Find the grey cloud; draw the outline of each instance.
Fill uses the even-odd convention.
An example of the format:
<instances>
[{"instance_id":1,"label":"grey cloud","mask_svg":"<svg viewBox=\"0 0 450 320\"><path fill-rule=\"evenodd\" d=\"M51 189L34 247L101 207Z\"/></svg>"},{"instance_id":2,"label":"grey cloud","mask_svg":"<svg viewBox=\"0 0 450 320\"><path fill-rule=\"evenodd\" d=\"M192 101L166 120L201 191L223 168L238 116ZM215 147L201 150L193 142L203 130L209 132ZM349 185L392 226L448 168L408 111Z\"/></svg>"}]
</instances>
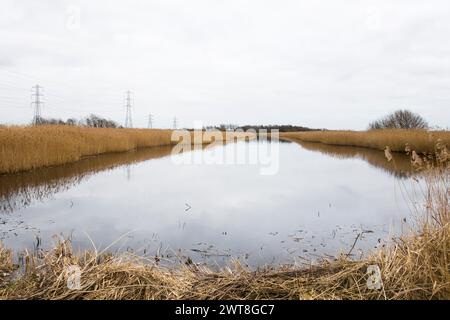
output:
<instances>
[{"instance_id":1,"label":"grey cloud","mask_svg":"<svg viewBox=\"0 0 450 320\"><path fill-rule=\"evenodd\" d=\"M450 28L450 4L443 0L434 1L432 5L423 1L332 1L218 1L196 0L109 1L5 0L0 18L0 66L25 75L21 77L0 70L0 82L24 88L37 78L48 92L60 96L59 100L49 98L47 114L62 117L84 115L88 109L123 122L124 114L121 98L123 91L130 89L135 92L134 124L145 126L148 112L154 113L156 125L170 126L172 117L176 114L182 125L190 126L195 119L207 123L290 123L318 127L363 129L371 119L405 105L418 112L425 112L430 122L444 127L450 124L442 115L450 99L445 89L450 83L450 45L446 39ZM11 109L0 109L1 118L9 122L27 122L32 114L16 113ZM13 94L0 87L0 96L16 96L19 102L25 99L18 91ZM74 12L73 7L79 8L80 17L73 17ZM74 18L79 25L68 27Z\"/></svg>"}]
</instances>

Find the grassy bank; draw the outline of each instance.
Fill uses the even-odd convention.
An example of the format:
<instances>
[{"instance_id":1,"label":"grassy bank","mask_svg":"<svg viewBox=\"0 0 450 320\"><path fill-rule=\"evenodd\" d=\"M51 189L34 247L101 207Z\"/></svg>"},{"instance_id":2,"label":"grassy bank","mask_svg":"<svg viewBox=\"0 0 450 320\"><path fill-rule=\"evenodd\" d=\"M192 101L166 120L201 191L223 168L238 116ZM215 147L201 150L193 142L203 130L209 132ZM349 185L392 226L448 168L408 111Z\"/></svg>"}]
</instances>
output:
<instances>
[{"instance_id":1,"label":"grassy bank","mask_svg":"<svg viewBox=\"0 0 450 320\"><path fill-rule=\"evenodd\" d=\"M171 130L122 129L90 128L71 126L14 126L0 128L0 173L11 173L43 167L61 165L79 160L84 157L114 152L122 152L140 148L167 145L171 145Z\"/></svg>"},{"instance_id":2,"label":"grassy bank","mask_svg":"<svg viewBox=\"0 0 450 320\"><path fill-rule=\"evenodd\" d=\"M52 126L18 126L0 127L0 174L13 173L44 167L56 166L77 161L85 157L109 153L124 152L142 148L174 145L177 141L171 141L173 130L145 129L123 129L93 128L73 126ZM228 136L240 138L246 134L236 133ZM206 137L202 143L210 143L210 137ZM224 138L223 133L216 132Z\"/></svg>"},{"instance_id":3,"label":"grassy bank","mask_svg":"<svg viewBox=\"0 0 450 320\"><path fill-rule=\"evenodd\" d=\"M424 160L420 165L425 183L420 204L415 207L416 218L410 232L392 241L390 245L371 254L363 260L351 261L345 253L335 260L329 260L302 268L291 266L250 270L237 264L218 271L196 266L191 263L175 269L161 267L152 262L131 254L114 255L92 251L75 254L67 242L60 243L54 250L38 254L25 254L25 267L22 275L14 276L13 252L0 246L0 299L450 299L450 218L448 189L450 185L449 155L446 149L441 148L437 157L438 166ZM82 270L80 291L67 289L67 269L75 264ZM370 265L377 265L381 271L382 285L380 289L369 288L367 270Z\"/></svg>"},{"instance_id":4,"label":"grassy bank","mask_svg":"<svg viewBox=\"0 0 450 320\"><path fill-rule=\"evenodd\" d=\"M439 138L445 146L450 146L450 131L436 131L414 130L387 129L385 130L357 131L316 131L308 132L280 133L281 138L311 142L318 142L331 145L362 147L370 148L380 150L384 150L388 145L391 151L404 152L407 145L418 153L434 153L435 146Z\"/></svg>"}]
</instances>

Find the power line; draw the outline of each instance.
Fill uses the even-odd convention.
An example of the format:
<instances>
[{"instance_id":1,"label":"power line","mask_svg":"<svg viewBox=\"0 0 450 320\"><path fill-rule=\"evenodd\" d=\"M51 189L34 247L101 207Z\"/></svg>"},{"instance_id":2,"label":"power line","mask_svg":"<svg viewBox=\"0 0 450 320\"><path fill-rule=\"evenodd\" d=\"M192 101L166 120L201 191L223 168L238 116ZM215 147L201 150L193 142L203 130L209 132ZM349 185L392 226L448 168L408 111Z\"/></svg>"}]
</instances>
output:
<instances>
[{"instance_id":1,"label":"power line","mask_svg":"<svg viewBox=\"0 0 450 320\"><path fill-rule=\"evenodd\" d=\"M94 88L90 87L84 88L80 88L80 83L71 83L63 79L58 79L58 81L48 80L44 81L53 85L52 91L60 94L46 93L46 97L48 95L55 97L58 95L63 99L67 99L64 96L73 92L73 88L77 87L79 91L88 92L89 96L95 94L94 99L98 99L98 101L104 102L110 99L115 99L120 98L115 94L109 91L114 86L111 84L104 84L98 85ZM16 71L0 66L0 71L3 71L7 73L0 73L0 86L6 86L17 90L22 89L20 84L15 83L17 81L23 82L25 80L28 82L34 82L43 83L42 79L34 76ZM64 88L60 85L64 85L70 88ZM10 82L8 84L8 80L13 80L14 83ZM99 92L99 88L100 88L103 92ZM93 98L88 100L92 102ZM6 75L6 78L2 77ZM108 91L103 91L105 89Z\"/></svg>"},{"instance_id":2,"label":"power line","mask_svg":"<svg viewBox=\"0 0 450 320\"><path fill-rule=\"evenodd\" d=\"M88 95L79 95L74 97L70 94L74 92L73 87L85 87L84 83L76 83L68 86L64 84L71 83L64 80L48 81L48 78L45 84L47 89L48 83L52 84L52 92L45 92L45 110L50 109L52 114L57 111L56 115L60 113L65 114L74 113L80 115L84 113L121 113L120 108L117 108L113 105L119 105L120 101L120 95L109 90L115 86L111 83L99 86L105 92L100 92L100 96L97 88L88 87L81 89ZM41 83L43 78L14 70L0 66L0 108L4 110L10 108L15 109L30 108L25 95L21 95L20 91L26 92L26 88L21 86L26 83L33 84L32 82ZM32 87L32 97L31 106L33 109L33 123L42 118L42 114L44 106L44 100L43 87L39 84ZM134 106L134 101L132 93L128 91L126 97L126 108L125 127L133 127L132 110ZM148 127L154 128L154 116L149 113ZM173 127L178 128L178 120L174 118ZM95 90L95 96L90 97L93 90Z\"/></svg>"},{"instance_id":3,"label":"power line","mask_svg":"<svg viewBox=\"0 0 450 320\"><path fill-rule=\"evenodd\" d=\"M73 86L80 87L80 83L72 84L64 80L55 82L46 80L55 86L51 92L46 93L46 101L53 101L53 104L63 104L67 107L57 107L48 106L49 108L57 110L61 112L64 110L78 113L83 112L111 112L111 105L120 104L120 96L109 90L115 86L111 84L100 85L100 90L105 92L100 92L100 97L98 88L82 88L81 91L87 91L88 95L93 95L95 90L95 96L91 97L81 96L73 97L67 97L73 90ZM33 82L42 83L42 78L0 66L0 91L7 91L16 90L18 94L20 90L28 90L21 88L20 82ZM39 88L39 96L37 99L34 92L32 104L35 109L35 115L41 116L42 106L43 106L41 85ZM15 99L12 97L0 96L0 102L3 100L2 104L11 107L15 103L19 104L20 98ZM131 95L127 102L127 110L126 125L132 128L131 99ZM93 102L98 108L94 110L91 109ZM71 88L61 87L64 83ZM78 107L85 104L85 109ZM34 86L32 90L37 90Z\"/></svg>"},{"instance_id":4,"label":"power line","mask_svg":"<svg viewBox=\"0 0 450 320\"><path fill-rule=\"evenodd\" d=\"M9 76L14 77L18 80L24 80L36 82L43 82L43 78L36 77L36 76L21 72L0 66L0 70L9 73ZM59 79L57 80L51 80L47 79L46 78L45 83L49 83L57 87L57 86L61 86L62 84L69 87L74 87L74 84L78 86L79 83L70 82L64 79ZM97 85L96 88L91 88L91 90L95 90L95 92L97 92L99 87L104 88L110 88L114 86L110 84L103 84L101 85ZM4 75L6 74L0 74L0 76Z\"/></svg>"},{"instance_id":5,"label":"power line","mask_svg":"<svg viewBox=\"0 0 450 320\"><path fill-rule=\"evenodd\" d=\"M29 89L21 87L20 87L6 83L4 83L0 82L0 89L6 90L11 91L9 90L24 91L28 91Z\"/></svg>"},{"instance_id":6,"label":"power line","mask_svg":"<svg viewBox=\"0 0 450 320\"><path fill-rule=\"evenodd\" d=\"M0 66L0 70L2 70L9 73L13 76L21 78L29 79L38 80L38 81L41 80L31 75L27 75L23 73L11 70L7 68L1 67Z\"/></svg>"},{"instance_id":7,"label":"power line","mask_svg":"<svg viewBox=\"0 0 450 320\"><path fill-rule=\"evenodd\" d=\"M16 101L21 100L20 98L8 96L1 96L0 94L0 99L3 99L11 101Z\"/></svg>"},{"instance_id":8,"label":"power line","mask_svg":"<svg viewBox=\"0 0 450 320\"><path fill-rule=\"evenodd\" d=\"M12 104L6 105L2 103L0 104L0 108L10 108L14 109L19 108L24 108L29 109L29 105L28 107L22 105L18 105Z\"/></svg>"}]
</instances>

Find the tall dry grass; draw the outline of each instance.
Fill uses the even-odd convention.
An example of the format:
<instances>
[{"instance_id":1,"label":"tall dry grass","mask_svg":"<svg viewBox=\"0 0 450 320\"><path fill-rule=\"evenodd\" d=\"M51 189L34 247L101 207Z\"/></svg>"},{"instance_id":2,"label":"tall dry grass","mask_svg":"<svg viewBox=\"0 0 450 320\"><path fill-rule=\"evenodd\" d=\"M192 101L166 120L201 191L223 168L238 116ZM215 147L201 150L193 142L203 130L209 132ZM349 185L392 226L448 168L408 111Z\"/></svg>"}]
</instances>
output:
<instances>
[{"instance_id":1,"label":"tall dry grass","mask_svg":"<svg viewBox=\"0 0 450 320\"><path fill-rule=\"evenodd\" d=\"M0 173L12 173L47 166L54 166L77 161L84 157L114 152L122 152L140 148L167 145L171 145L171 130L90 128L71 126L12 126L0 128Z\"/></svg>"},{"instance_id":2,"label":"tall dry grass","mask_svg":"<svg viewBox=\"0 0 450 320\"><path fill-rule=\"evenodd\" d=\"M405 130L399 129L385 129L383 130L357 131L320 131L302 132L280 133L280 138L291 139L295 139L308 142L318 142L333 145L362 147L385 150L388 145L390 150L396 152L404 152L407 144L418 153L434 153L436 144L439 140L446 145L450 147L450 131Z\"/></svg>"},{"instance_id":3,"label":"tall dry grass","mask_svg":"<svg viewBox=\"0 0 450 320\"><path fill-rule=\"evenodd\" d=\"M273 268L268 267L254 272L237 264L218 271L189 264L176 269L161 267L134 255L113 255L91 251L75 254L67 241L62 241L52 251L25 255L25 266L23 275L14 278L12 252L0 246L0 271L4 271L0 279L0 299L450 299L450 221L449 198L450 177L449 152L442 145L436 149L438 154L432 159L415 155L414 163L423 173L423 203L416 206L416 219L409 233L396 239L387 247L373 253L363 260L351 262L345 254L334 260L323 262L303 268L288 266ZM80 291L67 289L68 266L77 265L82 271ZM377 265L381 271L382 285L380 289L374 289L367 286L368 275L367 270L370 265Z\"/></svg>"},{"instance_id":4,"label":"tall dry grass","mask_svg":"<svg viewBox=\"0 0 450 320\"><path fill-rule=\"evenodd\" d=\"M12 126L0 127L0 174L13 173L44 167L56 166L77 161L84 157L116 152L123 152L141 148L172 145L178 142L172 140L173 130L147 129L124 129L102 128L92 128L73 126L58 126ZM227 136L221 132L217 132L225 140L249 136L242 133L232 133ZM213 142L207 137L200 143L208 143ZM193 136L194 132L189 132ZM192 143L197 143L192 139Z\"/></svg>"}]
</instances>

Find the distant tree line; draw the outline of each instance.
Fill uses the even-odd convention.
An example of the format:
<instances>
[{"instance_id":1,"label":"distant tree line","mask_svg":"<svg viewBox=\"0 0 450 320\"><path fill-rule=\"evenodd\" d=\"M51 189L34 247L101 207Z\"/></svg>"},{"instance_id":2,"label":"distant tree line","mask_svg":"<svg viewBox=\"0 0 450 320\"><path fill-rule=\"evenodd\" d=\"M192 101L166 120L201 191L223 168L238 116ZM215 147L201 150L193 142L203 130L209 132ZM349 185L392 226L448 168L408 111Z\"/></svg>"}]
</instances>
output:
<instances>
[{"instance_id":1,"label":"distant tree line","mask_svg":"<svg viewBox=\"0 0 450 320\"><path fill-rule=\"evenodd\" d=\"M234 124L221 124L219 125L204 126L203 129L204 130L214 130L227 131L231 131L235 130L239 128L239 126Z\"/></svg>"},{"instance_id":2,"label":"distant tree line","mask_svg":"<svg viewBox=\"0 0 450 320\"><path fill-rule=\"evenodd\" d=\"M123 128L114 121L92 114L87 117L80 119L70 118L65 121L61 119L49 118L40 117L36 121L35 125L60 125L81 126L85 127L106 128Z\"/></svg>"},{"instance_id":3,"label":"distant tree line","mask_svg":"<svg viewBox=\"0 0 450 320\"><path fill-rule=\"evenodd\" d=\"M251 129L252 130L258 131L262 129L267 131L274 130L278 130L281 132L307 131L316 131L320 129L313 129L301 126L287 125L247 125L241 126L230 124L222 124L217 126L208 126L204 127L204 130L217 130L224 131L241 130L246 131Z\"/></svg>"},{"instance_id":4,"label":"distant tree line","mask_svg":"<svg viewBox=\"0 0 450 320\"><path fill-rule=\"evenodd\" d=\"M429 127L427 121L418 114L412 112L408 110L398 110L388 115L369 124L369 130L386 129L428 129Z\"/></svg>"},{"instance_id":5,"label":"distant tree line","mask_svg":"<svg viewBox=\"0 0 450 320\"><path fill-rule=\"evenodd\" d=\"M279 130L279 132L283 132L314 131L318 131L322 129L314 129L306 127L301 126L289 125L246 125L239 127L239 128L245 131L251 129L258 131L262 129L264 130L264 129L268 131L273 130Z\"/></svg>"}]
</instances>

